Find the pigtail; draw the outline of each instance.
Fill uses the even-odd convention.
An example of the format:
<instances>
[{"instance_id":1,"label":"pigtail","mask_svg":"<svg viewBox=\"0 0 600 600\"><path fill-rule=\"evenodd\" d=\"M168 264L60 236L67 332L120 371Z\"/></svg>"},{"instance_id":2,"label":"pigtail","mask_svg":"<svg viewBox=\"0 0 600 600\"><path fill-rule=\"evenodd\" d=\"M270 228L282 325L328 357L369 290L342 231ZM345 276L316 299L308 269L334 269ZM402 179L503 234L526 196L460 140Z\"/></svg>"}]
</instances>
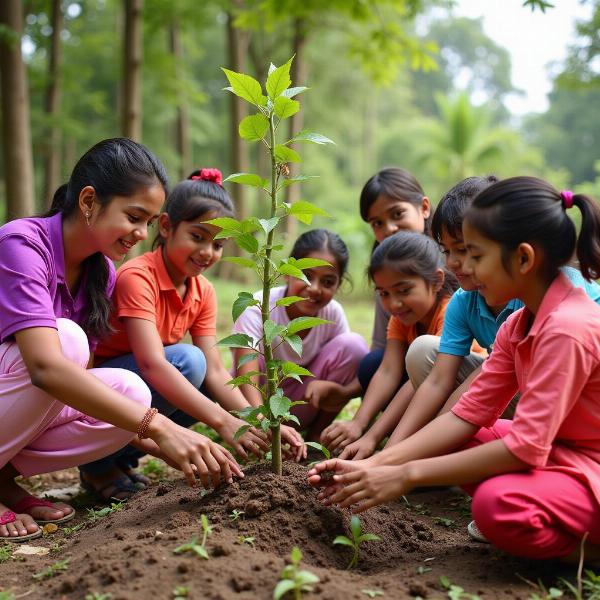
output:
<instances>
[{"instance_id":1,"label":"pigtail","mask_svg":"<svg viewBox=\"0 0 600 600\"><path fill-rule=\"evenodd\" d=\"M86 293L89 305L89 309L83 322L82 327L88 334L97 339L101 339L106 337L113 332L110 322L110 318L112 309L112 302L106 292L108 283L109 271L107 260L101 253L97 252L87 258L84 262L84 268L88 275L86 282Z\"/></svg>"},{"instance_id":2,"label":"pigtail","mask_svg":"<svg viewBox=\"0 0 600 600\"><path fill-rule=\"evenodd\" d=\"M588 280L593 280L600 277L600 207L597 202L588 196L581 194L573 195L573 205L577 206L581 212L582 218L581 230L576 243L576 252L581 272L584 277Z\"/></svg>"}]
</instances>

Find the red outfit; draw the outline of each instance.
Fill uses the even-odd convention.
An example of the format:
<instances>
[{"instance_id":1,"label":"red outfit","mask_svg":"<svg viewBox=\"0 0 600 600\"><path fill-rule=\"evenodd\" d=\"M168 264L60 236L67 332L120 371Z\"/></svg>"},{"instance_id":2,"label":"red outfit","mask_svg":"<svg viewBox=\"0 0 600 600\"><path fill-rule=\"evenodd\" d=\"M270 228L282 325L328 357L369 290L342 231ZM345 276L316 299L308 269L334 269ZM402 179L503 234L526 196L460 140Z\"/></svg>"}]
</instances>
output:
<instances>
[{"instance_id":1,"label":"red outfit","mask_svg":"<svg viewBox=\"0 0 600 600\"><path fill-rule=\"evenodd\" d=\"M600 309L581 289L573 287L565 276L560 274L549 287L529 331L528 327L533 315L526 307L515 312L499 330L491 357L484 363L482 372L452 410L459 417L482 428L475 438L475 444L501 438L511 453L530 465L532 470L495 476L473 487L473 512L479 528L492 543L516 555L538 558L565 556L577 548L585 531L589 531L588 541L600 544ZM513 422L497 421L517 390L521 395Z\"/></svg>"}]
</instances>

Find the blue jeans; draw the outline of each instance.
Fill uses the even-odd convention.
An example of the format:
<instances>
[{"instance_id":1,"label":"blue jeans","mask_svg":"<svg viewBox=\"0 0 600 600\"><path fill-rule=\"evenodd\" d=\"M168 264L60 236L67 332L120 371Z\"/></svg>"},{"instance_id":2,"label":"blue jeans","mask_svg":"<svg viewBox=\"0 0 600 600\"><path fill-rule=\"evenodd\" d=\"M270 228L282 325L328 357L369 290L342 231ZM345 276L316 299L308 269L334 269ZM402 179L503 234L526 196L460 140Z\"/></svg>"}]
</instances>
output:
<instances>
[{"instance_id":1,"label":"blue jeans","mask_svg":"<svg viewBox=\"0 0 600 600\"><path fill-rule=\"evenodd\" d=\"M197 389L201 389L206 373L206 360L202 351L194 345L180 343L164 347L165 358L171 364ZM85 473L100 474L116 466L127 469L137 467L139 458L145 456L143 452L129 445L102 459L80 466L80 470ZM160 413L168 417L174 422L184 427L188 427L196 423L196 419L172 405L147 382L152 394L152 401L151 406L157 408ZM122 368L141 375L134 354L126 354L106 361L99 367Z\"/></svg>"},{"instance_id":2,"label":"blue jeans","mask_svg":"<svg viewBox=\"0 0 600 600\"><path fill-rule=\"evenodd\" d=\"M378 349L370 352L364 356L358 368L357 376L362 389L363 397L375 373L381 364L384 355L385 349ZM408 379L408 375L405 368L404 374L403 372L400 386L404 384Z\"/></svg>"}]
</instances>

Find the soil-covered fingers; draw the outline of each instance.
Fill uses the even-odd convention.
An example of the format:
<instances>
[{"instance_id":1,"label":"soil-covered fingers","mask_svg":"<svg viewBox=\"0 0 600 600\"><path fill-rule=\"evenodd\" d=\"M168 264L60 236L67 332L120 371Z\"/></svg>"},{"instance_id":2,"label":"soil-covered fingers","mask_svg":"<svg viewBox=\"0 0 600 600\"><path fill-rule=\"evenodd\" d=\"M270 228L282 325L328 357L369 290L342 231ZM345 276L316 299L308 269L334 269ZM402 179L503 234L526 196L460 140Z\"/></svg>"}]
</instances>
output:
<instances>
[{"instance_id":1,"label":"soil-covered fingers","mask_svg":"<svg viewBox=\"0 0 600 600\"><path fill-rule=\"evenodd\" d=\"M302 437L299 432L292 427L284 425L281 425L280 429L282 442L289 444L289 447L286 452L288 456L298 462L307 457L307 448Z\"/></svg>"}]
</instances>

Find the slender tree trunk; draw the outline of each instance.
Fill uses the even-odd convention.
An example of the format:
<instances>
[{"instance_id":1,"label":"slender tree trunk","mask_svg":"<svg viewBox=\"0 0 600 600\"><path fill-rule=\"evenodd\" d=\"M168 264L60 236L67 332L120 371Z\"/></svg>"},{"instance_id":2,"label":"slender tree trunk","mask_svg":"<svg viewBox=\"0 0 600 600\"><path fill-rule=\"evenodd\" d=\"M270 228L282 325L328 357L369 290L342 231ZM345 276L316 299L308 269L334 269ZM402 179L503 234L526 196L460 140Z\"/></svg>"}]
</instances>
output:
<instances>
[{"instance_id":1,"label":"slender tree trunk","mask_svg":"<svg viewBox=\"0 0 600 600\"><path fill-rule=\"evenodd\" d=\"M294 86L302 86L306 84L308 67L305 56L306 38L306 20L298 18L294 23L293 53L295 57L292 63L291 73L291 78ZM295 134L302 130L304 121L303 111L299 111L289 119L289 137L291 138ZM300 199L300 195L302 190L300 183L286 188L286 202L292 203ZM291 218L286 220L286 233L289 240L294 240L297 234L297 220ZM299 174L300 168L298 163L289 163L290 177L294 177Z\"/></svg>"},{"instance_id":2,"label":"slender tree trunk","mask_svg":"<svg viewBox=\"0 0 600 600\"><path fill-rule=\"evenodd\" d=\"M122 127L123 135L140 142L142 138L142 116L141 95L142 87L141 72L143 56L143 36L141 15L143 7L143 0L124 0L125 16L124 50L123 87L123 109Z\"/></svg>"},{"instance_id":3,"label":"slender tree trunk","mask_svg":"<svg viewBox=\"0 0 600 600\"><path fill-rule=\"evenodd\" d=\"M186 178L192 170L192 156L191 141L189 133L190 129L189 113L186 96L180 88L176 109L175 132L175 140L176 150L180 160L179 167L180 180ZM174 61L175 77L178 84L182 83L183 75L183 66L184 59L179 26L179 23L172 23L169 28L170 48Z\"/></svg>"},{"instance_id":4,"label":"slender tree trunk","mask_svg":"<svg viewBox=\"0 0 600 600\"><path fill-rule=\"evenodd\" d=\"M52 32L50 40L49 69L49 83L46 91L45 108L49 124L48 135L46 140L43 197L47 208L50 205L54 192L60 184L60 177L62 132L57 124L57 120L60 109L61 95L61 88L60 69L62 61L62 48L60 36L64 21L60 0L52 0L52 14L51 18Z\"/></svg>"},{"instance_id":5,"label":"slender tree trunk","mask_svg":"<svg viewBox=\"0 0 600 600\"><path fill-rule=\"evenodd\" d=\"M26 67L22 60L21 43L23 28L22 0L1 0L0 5L0 24L6 27L7 31L0 39L0 85L2 116L2 136L4 159L4 173L6 185L7 209L6 216L7 220L34 214L34 188L28 89Z\"/></svg>"},{"instance_id":6,"label":"slender tree trunk","mask_svg":"<svg viewBox=\"0 0 600 600\"><path fill-rule=\"evenodd\" d=\"M374 92L365 96L363 127L363 141L362 145L363 151L363 160L359 170L355 169L356 175L353 185L359 185L372 175L376 171L378 162L377 157L376 132L377 132L377 94L375 90Z\"/></svg>"}]
</instances>

